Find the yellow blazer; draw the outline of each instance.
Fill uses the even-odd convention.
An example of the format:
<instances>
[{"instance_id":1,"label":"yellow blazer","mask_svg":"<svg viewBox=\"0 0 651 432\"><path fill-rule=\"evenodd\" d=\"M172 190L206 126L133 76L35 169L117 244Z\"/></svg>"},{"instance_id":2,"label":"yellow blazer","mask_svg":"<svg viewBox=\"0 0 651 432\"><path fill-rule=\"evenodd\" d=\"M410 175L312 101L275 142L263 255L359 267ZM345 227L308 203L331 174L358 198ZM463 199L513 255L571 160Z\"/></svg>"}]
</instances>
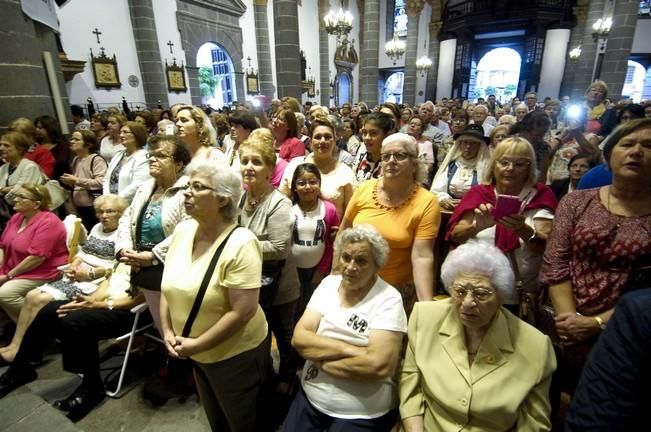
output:
<instances>
[{"instance_id":1,"label":"yellow blazer","mask_svg":"<svg viewBox=\"0 0 651 432\"><path fill-rule=\"evenodd\" d=\"M502 308L498 310L483 340L471 367L469 367L463 327L451 299L441 301L416 303L409 321L407 353L400 376L400 409L401 419L419 415L424 417L425 431L432 431L547 431L551 430L549 392L552 373L557 366L550 338Z\"/></svg>"}]
</instances>

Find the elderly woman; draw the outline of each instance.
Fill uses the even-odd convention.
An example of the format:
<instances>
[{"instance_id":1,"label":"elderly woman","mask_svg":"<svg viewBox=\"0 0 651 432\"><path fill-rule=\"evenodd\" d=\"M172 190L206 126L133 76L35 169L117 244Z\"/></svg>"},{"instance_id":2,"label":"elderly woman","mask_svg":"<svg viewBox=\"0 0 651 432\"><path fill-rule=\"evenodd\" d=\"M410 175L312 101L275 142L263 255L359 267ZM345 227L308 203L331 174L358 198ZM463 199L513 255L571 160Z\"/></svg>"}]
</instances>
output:
<instances>
[{"instance_id":1,"label":"elderly woman","mask_svg":"<svg viewBox=\"0 0 651 432\"><path fill-rule=\"evenodd\" d=\"M68 412L66 417L75 422L84 417L105 398L104 386L100 372L100 362L98 350L99 341L124 334L132 328L134 316L130 309L142 302L142 296L135 295L129 283L128 267L119 265L109 281L105 282L91 295L77 294L72 300L52 301L40 310L27 330L22 343L11 365L0 378L0 397L38 378L33 363L39 361L45 348L56 339L61 340L63 367L66 371L84 376L80 386L65 399L55 401L53 405L57 409Z\"/></svg>"},{"instance_id":2,"label":"elderly woman","mask_svg":"<svg viewBox=\"0 0 651 432\"><path fill-rule=\"evenodd\" d=\"M124 199L113 195L103 195L94 200L94 207L100 223L94 226L88 235L85 242L71 263L64 271L64 278L48 283L28 292L18 318L14 335L10 344L0 350L0 363L13 361L24 337L25 333L38 313L45 305L54 300L72 300L79 294L90 294L96 290L103 278L108 278L115 264L114 247L119 219L129 203Z\"/></svg>"},{"instance_id":3,"label":"elderly woman","mask_svg":"<svg viewBox=\"0 0 651 432\"><path fill-rule=\"evenodd\" d=\"M538 276L546 240L551 230L553 213L556 208L556 200L551 190L542 184L536 182L533 147L523 138L508 138L498 144L491 157L488 168L481 184L471 188L456 208L448 224L451 239L459 245L473 239L495 245L510 258L516 276L522 284L524 292L529 293L536 299L539 293ZM507 213L500 209L500 195L509 195L517 198L518 206ZM510 298L502 298L503 303L510 305L518 305L525 299L516 297Z\"/></svg>"},{"instance_id":4,"label":"elderly woman","mask_svg":"<svg viewBox=\"0 0 651 432\"><path fill-rule=\"evenodd\" d=\"M492 152L501 141L508 137L510 129L510 125L499 125L494 128L491 131L489 138L490 139L489 150Z\"/></svg>"},{"instance_id":5,"label":"elderly woman","mask_svg":"<svg viewBox=\"0 0 651 432\"><path fill-rule=\"evenodd\" d=\"M266 431L270 427L263 413L268 399L263 400L264 391L268 384L268 372L271 368L265 315L258 303L263 253L261 244L248 229L237 227L236 217L242 188L239 177L221 162L193 161L186 170L190 177L184 203L187 214L193 219L184 221L176 227L170 243L162 285L161 314L165 344L171 357L190 357L195 363L195 378L201 401L213 431ZM190 311L196 307L198 313L189 318Z\"/></svg>"},{"instance_id":6,"label":"elderly woman","mask_svg":"<svg viewBox=\"0 0 651 432\"><path fill-rule=\"evenodd\" d=\"M147 142L147 132L144 126L136 122L126 122L120 129L120 139L124 149L117 152L111 159L105 174L103 184L103 194L115 194L131 201L141 184L150 179L148 165L148 161L146 156L147 152L144 148Z\"/></svg>"},{"instance_id":7,"label":"elderly woman","mask_svg":"<svg viewBox=\"0 0 651 432\"><path fill-rule=\"evenodd\" d=\"M0 223L3 227L13 212L12 207L15 202L16 196L23 184L28 183L40 184L43 183L43 175L38 165L34 162L25 158L25 156L30 144L29 138L25 135L19 132L6 132L0 139L0 156L5 163L0 168L0 194L2 197L0 204Z\"/></svg>"},{"instance_id":8,"label":"elderly woman","mask_svg":"<svg viewBox=\"0 0 651 432\"><path fill-rule=\"evenodd\" d=\"M100 142L100 154L109 164L114 156L119 152L125 149L125 148L120 135L121 127L128 121L125 117L119 114L109 114L107 117L106 133Z\"/></svg>"},{"instance_id":9,"label":"elderly woman","mask_svg":"<svg viewBox=\"0 0 651 432\"><path fill-rule=\"evenodd\" d=\"M380 233L368 225L360 225L341 232L335 243L335 254L341 274L326 277L315 291L295 330L292 343L306 360L301 379L302 387L295 400L285 421L285 432L342 431L390 431L396 422L397 385L394 376L400 357L400 349L406 327L406 318L400 294L377 274L385 264L389 251L389 246Z\"/></svg>"},{"instance_id":10,"label":"elderly woman","mask_svg":"<svg viewBox=\"0 0 651 432\"><path fill-rule=\"evenodd\" d=\"M417 116L413 116L409 121L407 125L407 133L417 141L419 148L419 157L424 160L428 171L427 179L422 186L428 187L434 172L435 167L437 163L435 151L431 141L422 134L423 128L423 122L421 118Z\"/></svg>"},{"instance_id":11,"label":"elderly woman","mask_svg":"<svg viewBox=\"0 0 651 432\"><path fill-rule=\"evenodd\" d=\"M50 195L44 186L27 183L22 185L15 195L14 214L9 220L0 238L0 306L13 321L17 320L27 292L42 284L59 278L60 273L57 267L68 263L68 251L66 245L66 231L63 224L53 212L49 211Z\"/></svg>"},{"instance_id":12,"label":"elderly woman","mask_svg":"<svg viewBox=\"0 0 651 432\"><path fill-rule=\"evenodd\" d=\"M275 165L276 156L274 150L263 141L251 138L242 144L240 151L240 167L243 183L246 189L239 203L239 207L243 210L239 217L240 225L252 231L257 237L262 247L263 259L262 284L260 288L260 302L277 341L280 358L279 375L276 390L282 397L288 393L295 380L297 367L297 356L291 346L291 337L294 324L295 309L300 296L300 286L293 256L291 254L291 242L293 223L291 216L292 202L277 190L273 189L269 181Z\"/></svg>"},{"instance_id":13,"label":"elderly woman","mask_svg":"<svg viewBox=\"0 0 651 432\"><path fill-rule=\"evenodd\" d=\"M609 91L608 86L603 80L596 80L586 89L584 105L588 111L588 115L585 124L586 131L593 133L602 137L606 137L613 129L617 122L617 112L613 109L609 109L606 104L606 99Z\"/></svg>"},{"instance_id":14,"label":"elderly woman","mask_svg":"<svg viewBox=\"0 0 651 432\"><path fill-rule=\"evenodd\" d=\"M177 134L185 144L190 153L193 160L220 160L224 158L223 152L219 149L215 147L217 135L212 123L204 111L197 107L193 106L181 106L176 115L176 120Z\"/></svg>"},{"instance_id":15,"label":"elderly woman","mask_svg":"<svg viewBox=\"0 0 651 432\"><path fill-rule=\"evenodd\" d=\"M96 198L101 195L103 182L107 167L106 161L96 153L97 149L97 141L94 133L88 130L74 131L70 139L71 150L76 155L72 162L71 167L72 174L63 174L60 179L61 182L73 188L72 199L78 214L87 230L91 230L98 221L93 203Z\"/></svg>"},{"instance_id":16,"label":"elderly woman","mask_svg":"<svg viewBox=\"0 0 651 432\"><path fill-rule=\"evenodd\" d=\"M547 245L540 274L541 283L547 284L556 315L555 325L563 347L564 357L569 360L570 376L563 381L572 390L586 355L600 333L606 326L621 295L625 292L650 286L651 246L651 152L648 136L651 132L651 119L638 119L626 123L615 130L604 143L604 154L613 177L612 185L593 189L573 191L561 200Z\"/></svg>"},{"instance_id":17,"label":"elderly woman","mask_svg":"<svg viewBox=\"0 0 651 432\"><path fill-rule=\"evenodd\" d=\"M358 187L351 199L342 222L342 228L364 224L371 224L387 239L390 249L389 259L379 272L380 277L402 292L405 309L409 315L416 298L420 301L431 300L435 290L433 249L440 223L440 211L436 197L420 186L427 173L423 161L418 158L418 145L410 135L399 133L390 136L383 141L381 155L383 176L379 179L367 181Z\"/></svg>"},{"instance_id":18,"label":"elderly woman","mask_svg":"<svg viewBox=\"0 0 651 432\"><path fill-rule=\"evenodd\" d=\"M317 117L312 123L312 130L311 139L313 152L306 156L293 159L286 167L280 189L286 196L291 197L291 181L296 167L304 163L312 163L316 165L321 175L321 191L323 198L332 202L335 206L339 217L343 214L351 198L356 182L352 169L345 164L337 160L336 154L335 131L332 123L323 117Z\"/></svg>"},{"instance_id":19,"label":"elderly woman","mask_svg":"<svg viewBox=\"0 0 651 432\"><path fill-rule=\"evenodd\" d=\"M465 127L464 132L454 135L455 143L446 156L434 177L430 191L436 194L442 208L449 211L454 210L467 191L484 177L490 157L490 153L488 149L489 138L484 135L483 127L472 124Z\"/></svg>"},{"instance_id":20,"label":"elderly woman","mask_svg":"<svg viewBox=\"0 0 651 432\"><path fill-rule=\"evenodd\" d=\"M148 160L150 179L139 187L130 205L120 219L118 234L115 246L115 252L122 262L132 266L131 280L134 285L140 288L146 299L157 327L161 331L159 314L160 286L169 239L177 224L186 218L184 207L183 191L187 183L187 177L183 176L184 169L190 163L191 157L188 149L178 137L170 135L152 137L149 142L149 152L146 156Z\"/></svg>"},{"instance_id":21,"label":"elderly woman","mask_svg":"<svg viewBox=\"0 0 651 432\"><path fill-rule=\"evenodd\" d=\"M392 133L393 127L393 122L391 116L383 113L372 113L364 117L361 126L360 132L363 140L363 144L358 151L353 165L353 169L357 182L360 183L369 179L375 179L381 176L381 169L380 156L384 139Z\"/></svg>"},{"instance_id":22,"label":"elderly woman","mask_svg":"<svg viewBox=\"0 0 651 432\"><path fill-rule=\"evenodd\" d=\"M437 153L437 161L443 161L455 142L455 136L462 133L465 129L469 122L469 117L466 110L460 108L456 109L453 109L451 113L451 121L450 125L451 135L445 137L436 149Z\"/></svg>"},{"instance_id":23,"label":"elderly woman","mask_svg":"<svg viewBox=\"0 0 651 432\"><path fill-rule=\"evenodd\" d=\"M513 295L514 276L507 258L494 246L481 243L467 243L450 252L442 266L441 279L451 298L447 300L419 303L415 307L409 321L407 353L400 376L400 413L404 429L408 432L476 430L491 431L547 431L551 430L549 392L551 377L556 365L553 347L549 338L501 307L502 302Z\"/></svg>"},{"instance_id":24,"label":"elderly woman","mask_svg":"<svg viewBox=\"0 0 651 432\"><path fill-rule=\"evenodd\" d=\"M36 163L44 174L50 178L52 177L55 164L55 160L51 151L41 144L36 143L36 128L31 120L27 118L22 117L13 120L8 127L8 131L20 132L26 135L29 140L29 149L25 152L24 157L25 158Z\"/></svg>"},{"instance_id":25,"label":"elderly woman","mask_svg":"<svg viewBox=\"0 0 651 432\"><path fill-rule=\"evenodd\" d=\"M573 156L568 162L567 169L569 173L569 177L563 179L552 181L549 187L552 190L558 201L570 192L571 192L577 189L581 179L588 171L596 166L594 159L587 155L579 153Z\"/></svg>"}]
</instances>

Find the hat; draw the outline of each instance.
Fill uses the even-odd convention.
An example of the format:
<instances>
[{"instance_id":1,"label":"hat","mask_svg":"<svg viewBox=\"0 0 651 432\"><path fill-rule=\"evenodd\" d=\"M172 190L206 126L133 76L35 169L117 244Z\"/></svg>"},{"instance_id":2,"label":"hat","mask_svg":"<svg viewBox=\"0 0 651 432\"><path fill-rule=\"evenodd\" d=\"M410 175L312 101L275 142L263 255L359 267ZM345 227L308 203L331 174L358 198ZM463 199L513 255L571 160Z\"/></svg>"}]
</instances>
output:
<instances>
[{"instance_id":1,"label":"hat","mask_svg":"<svg viewBox=\"0 0 651 432\"><path fill-rule=\"evenodd\" d=\"M468 124L464 129L462 133L453 135L453 139L455 140L464 135L468 135L482 140L488 145L490 142L490 138L485 136L483 127L479 125L475 124Z\"/></svg>"}]
</instances>

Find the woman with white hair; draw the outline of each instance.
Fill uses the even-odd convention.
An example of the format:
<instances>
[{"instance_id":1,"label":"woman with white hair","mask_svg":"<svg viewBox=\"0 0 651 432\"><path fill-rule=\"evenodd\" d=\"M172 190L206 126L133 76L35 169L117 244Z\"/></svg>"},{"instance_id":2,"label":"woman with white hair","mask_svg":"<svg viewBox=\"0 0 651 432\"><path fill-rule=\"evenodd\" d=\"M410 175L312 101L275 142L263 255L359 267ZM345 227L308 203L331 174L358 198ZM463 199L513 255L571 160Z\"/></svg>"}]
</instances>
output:
<instances>
[{"instance_id":1,"label":"woman with white hair","mask_svg":"<svg viewBox=\"0 0 651 432\"><path fill-rule=\"evenodd\" d=\"M239 176L224 164L212 161L194 161L186 168L189 179L184 201L186 213L192 218L178 224L172 236L162 280L161 317L165 345L170 356L174 358L190 357L194 362L197 388L212 430L253 431L269 431L269 422L265 420L263 398L270 368L269 341L264 313L258 303L262 265L262 249L255 235L247 229L237 226L236 219L242 188Z\"/></svg>"},{"instance_id":2,"label":"woman with white hair","mask_svg":"<svg viewBox=\"0 0 651 432\"><path fill-rule=\"evenodd\" d=\"M501 307L503 300L511 296L514 289L514 276L508 259L495 246L471 241L450 252L442 266L441 279L451 298L443 301L417 303L409 319L407 351L400 378L400 415L406 432L476 430L505 431L547 431L551 430L549 392L552 373L557 366L550 338Z\"/></svg>"},{"instance_id":3,"label":"woman with white hair","mask_svg":"<svg viewBox=\"0 0 651 432\"><path fill-rule=\"evenodd\" d=\"M397 385L394 375L400 359L401 346L406 327L406 318L400 294L377 274L386 262L390 252L388 244L377 230L368 225L360 225L341 232L334 245L335 255L341 274L326 277L315 291L294 331L293 345L307 361L303 369L301 387L285 421L284 430L289 432L346 431L389 431L395 425L397 417Z\"/></svg>"},{"instance_id":4,"label":"woman with white hair","mask_svg":"<svg viewBox=\"0 0 651 432\"><path fill-rule=\"evenodd\" d=\"M423 301L431 300L435 289L433 248L440 224L440 210L436 197L420 185L428 173L425 164L419 157L419 149L416 140L407 134L397 133L386 137L382 143L380 157L383 176L378 179L371 179L364 182L356 189L348 205L341 225L342 229L361 224L372 224L387 240L391 251L388 261L378 272L381 277L401 292L407 315L416 300Z\"/></svg>"}]
</instances>

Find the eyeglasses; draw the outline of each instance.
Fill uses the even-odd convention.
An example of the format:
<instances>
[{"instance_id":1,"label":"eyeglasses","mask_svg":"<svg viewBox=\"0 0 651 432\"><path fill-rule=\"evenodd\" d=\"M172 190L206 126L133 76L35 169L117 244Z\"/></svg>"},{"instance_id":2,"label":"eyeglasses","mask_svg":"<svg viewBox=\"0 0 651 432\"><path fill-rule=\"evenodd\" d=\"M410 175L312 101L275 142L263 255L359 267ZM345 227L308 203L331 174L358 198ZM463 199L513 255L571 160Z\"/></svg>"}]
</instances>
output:
<instances>
[{"instance_id":1,"label":"eyeglasses","mask_svg":"<svg viewBox=\"0 0 651 432\"><path fill-rule=\"evenodd\" d=\"M308 185L313 186L311 187L317 186L321 183L318 180L314 179L311 180L306 180L308 181L302 180L297 180L296 182L296 186L300 187L304 187Z\"/></svg>"},{"instance_id":2,"label":"eyeglasses","mask_svg":"<svg viewBox=\"0 0 651 432\"><path fill-rule=\"evenodd\" d=\"M107 214L108 215L113 215L118 213L118 210L112 209L101 209L96 211L96 214L99 215Z\"/></svg>"},{"instance_id":3,"label":"eyeglasses","mask_svg":"<svg viewBox=\"0 0 651 432\"><path fill-rule=\"evenodd\" d=\"M38 201L34 198L30 197L23 194L16 194L15 197L15 199L27 200L34 201Z\"/></svg>"},{"instance_id":4,"label":"eyeglasses","mask_svg":"<svg viewBox=\"0 0 651 432\"><path fill-rule=\"evenodd\" d=\"M530 161L521 159L517 160L500 159L497 162L500 167L504 169L511 168L521 170L519 169L524 169L529 167L530 163Z\"/></svg>"},{"instance_id":5,"label":"eyeglasses","mask_svg":"<svg viewBox=\"0 0 651 432\"><path fill-rule=\"evenodd\" d=\"M163 153L159 152L157 153L146 153L146 158L149 159L153 158L160 161L160 160L167 159L171 159L174 157L170 155Z\"/></svg>"},{"instance_id":6,"label":"eyeglasses","mask_svg":"<svg viewBox=\"0 0 651 432\"><path fill-rule=\"evenodd\" d=\"M203 183L197 182L191 182L193 183L188 183L185 188L187 191L188 189L193 193L200 193L207 190L214 191L215 189L211 187L201 184Z\"/></svg>"},{"instance_id":7,"label":"eyeglasses","mask_svg":"<svg viewBox=\"0 0 651 432\"><path fill-rule=\"evenodd\" d=\"M485 301L491 298L495 295L495 291L491 289L484 288L478 287L473 287L461 285L452 285L452 296L458 299L465 299L465 298L469 292L473 298L478 301Z\"/></svg>"},{"instance_id":8,"label":"eyeglasses","mask_svg":"<svg viewBox=\"0 0 651 432\"><path fill-rule=\"evenodd\" d=\"M384 162L389 162L393 156L395 161L400 162L401 162L407 159L412 156L409 153L405 152L397 152L395 153L382 153L381 156L381 160Z\"/></svg>"}]
</instances>

